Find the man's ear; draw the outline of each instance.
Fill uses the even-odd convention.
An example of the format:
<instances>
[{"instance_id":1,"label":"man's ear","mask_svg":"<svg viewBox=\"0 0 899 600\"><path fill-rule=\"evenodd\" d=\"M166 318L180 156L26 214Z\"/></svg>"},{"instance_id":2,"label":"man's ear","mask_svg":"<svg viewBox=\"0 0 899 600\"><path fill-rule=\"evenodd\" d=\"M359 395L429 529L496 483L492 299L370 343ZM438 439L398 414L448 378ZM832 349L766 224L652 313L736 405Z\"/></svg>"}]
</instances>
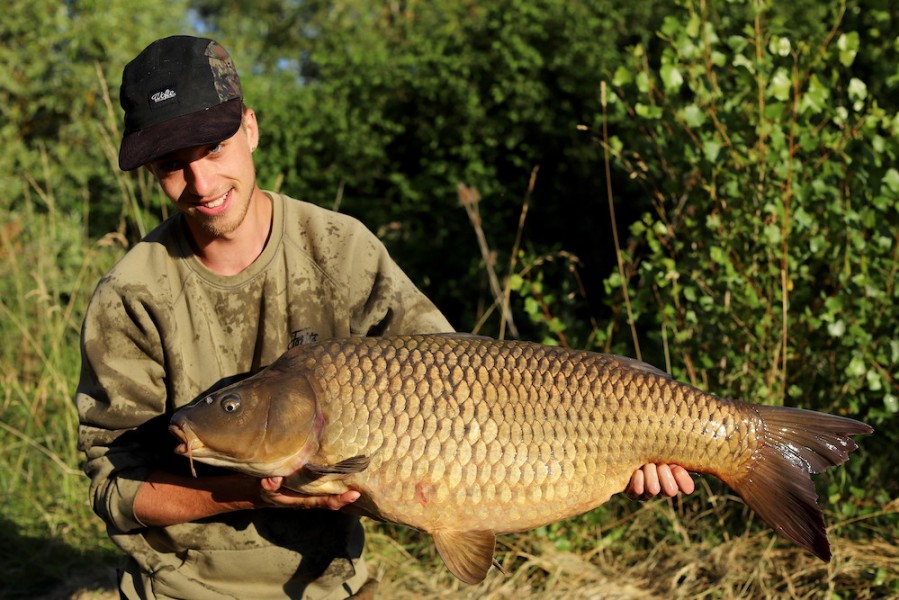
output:
<instances>
[{"instance_id":1,"label":"man's ear","mask_svg":"<svg viewBox=\"0 0 899 600\"><path fill-rule=\"evenodd\" d=\"M250 108L245 108L243 114L241 127L245 131L251 151L255 150L258 145L259 139L259 135L258 124L254 110Z\"/></svg>"}]
</instances>

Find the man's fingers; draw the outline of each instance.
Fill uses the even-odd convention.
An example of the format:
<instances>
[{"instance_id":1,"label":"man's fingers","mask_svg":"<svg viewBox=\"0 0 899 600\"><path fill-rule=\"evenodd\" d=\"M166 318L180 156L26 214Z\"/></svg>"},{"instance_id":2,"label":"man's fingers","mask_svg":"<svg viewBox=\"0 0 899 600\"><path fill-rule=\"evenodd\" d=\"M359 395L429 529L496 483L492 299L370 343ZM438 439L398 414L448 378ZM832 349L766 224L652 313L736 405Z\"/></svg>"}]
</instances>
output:
<instances>
[{"instance_id":1,"label":"man's fingers","mask_svg":"<svg viewBox=\"0 0 899 600\"><path fill-rule=\"evenodd\" d=\"M361 495L361 493L355 490L350 490L339 495L326 496L326 507L334 510L338 510L349 504L356 501Z\"/></svg>"},{"instance_id":2,"label":"man's fingers","mask_svg":"<svg viewBox=\"0 0 899 600\"><path fill-rule=\"evenodd\" d=\"M361 496L360 492L354 490L350 490L339 495L297 496L283 496L285 504L291 506L305 508L316 508L334 510L338 510L355 501Z\"/></svg>"},{"instance_id":3,"label":"man's fingers","mask_svg":"<svg viewBox=\"0 0 899 600\"><path fill-rule=\"evenodd\" d=\"M644 472L645 482L645 492L653 496L658 495L661 490L657 468L654 463L649 463L643 466L642 471Z\"/></svg>"},{"instance_id":4,"label":"man's fingers","mask_svg":"<svg viewBox=\"0 0 899 600\"><path fill-rule=\"evenodd\" d=\"M643 499L663 493L671 498L679 493L691 494L695 489L695 484L690 473L682 467L677 465L647 463L633 473L628 486L625 491L633 499Z\"/></svg>"},{"instance_id":5,"label":"man's fingers","mask_svg":"<svg viewBox=\"0 0 899 600\"><path fill-rule=\"evenodd\" d=\"M645 490L643 469L637 469L632 475L629 487L628 487L627 491L630 496L635 499L643 495Z\"/></svg>"},{"instance_id":6,"label":"man's fingers","mask_svg":"<svg viewBox=\"0 0 899 600\"><path fill-rule=\"evenodd\" d=\"M661 489L667 496L672 497L676 495L679 490L678 483L675 479L670 466L666 464L657 465L657 472Z\"/></svg>"},{"instance_id":7,"label":"man's fingers","mask_svg":"<svg viewBox=\"0 0 899 600\"><path fill-rule=\"evenodd\" d=\"M261 480L261 485L263 489L269 492L273 492L278 490L281 486L283 482L283 477L266 477Z\"/></svg>"},{"instance_id":8,"label":"man's fingers","mask_svg":"<svg viewBox=\"0 0 899 600\"><path fill-rule=\"evenodd\" d=\"M691 494L695 489L695 483L689 472L679 465L674 465L671 469L673 477L676 482L676 484L680 491L686 494Z\"/></svg>"},{"instance_id":9,"label":"man's fingers","mask_svg":"<svg viewBox=\"0 0 899 600\"><path fill-rule=\"evenodd\" d=\"M361 493L355 490L349 490L341 494L325 495L307 495L281 488L283 477L262 478L260 496L268 505L289 508L314 508L334 510L338 510L360 498Z\"/></svg>"}]
</instances>

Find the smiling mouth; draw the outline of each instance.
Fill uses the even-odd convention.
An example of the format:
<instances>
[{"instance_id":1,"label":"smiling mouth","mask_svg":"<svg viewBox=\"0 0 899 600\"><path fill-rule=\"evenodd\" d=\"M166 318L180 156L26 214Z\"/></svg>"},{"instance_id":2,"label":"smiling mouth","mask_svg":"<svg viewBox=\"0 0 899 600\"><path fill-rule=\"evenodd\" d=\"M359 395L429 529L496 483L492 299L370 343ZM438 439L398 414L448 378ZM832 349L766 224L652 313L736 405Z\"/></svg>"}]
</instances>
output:
<instances>
[{"instance_id":1,"label":"smiling mouth","mask_svg":"<svg viewBox=\"0 0 899 600\"><path fill-rule=\"evenodd\" d=\"M215 209L220 207L224 204L228 197L231 192L231 190L228 191L217 198L211 201L207 202L197 202L193 205L201 209Z\"/></svg>"},{"instance_id":2,"label":"smiling mouth","mask_svg":"<svg viewBox=\"0 0 899 600\"><path fill-rule=\"evenodd\" d=\"M226 193L217 199L213 201L203 205L208 208L216 208L224 204L226 198L228 194Z\"/></svg>"}]
</instances>

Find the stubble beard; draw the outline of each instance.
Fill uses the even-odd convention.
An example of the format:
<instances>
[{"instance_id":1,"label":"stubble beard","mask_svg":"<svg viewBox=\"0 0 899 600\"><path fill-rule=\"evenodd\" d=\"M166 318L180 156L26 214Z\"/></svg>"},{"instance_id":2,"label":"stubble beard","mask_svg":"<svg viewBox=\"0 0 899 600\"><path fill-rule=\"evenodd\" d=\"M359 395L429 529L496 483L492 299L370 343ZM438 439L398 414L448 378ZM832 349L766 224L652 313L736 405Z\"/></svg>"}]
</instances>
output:
<instances>
[{"instance_id":1,"label":"stubble beard","mask_svg":"<svg viewBox=\"0 0 899 600\"><path fill-rule=\"evenodd\" d=\"M249 211L250 203L249 197L246 201L242 202L237 206L232 207L232 210L224 214L211 217L204 215L198 211L191 215L193 223L205 234L211 238L219 238L227 236L233 233L244 221Z\"/></svg>"}]
</instances>

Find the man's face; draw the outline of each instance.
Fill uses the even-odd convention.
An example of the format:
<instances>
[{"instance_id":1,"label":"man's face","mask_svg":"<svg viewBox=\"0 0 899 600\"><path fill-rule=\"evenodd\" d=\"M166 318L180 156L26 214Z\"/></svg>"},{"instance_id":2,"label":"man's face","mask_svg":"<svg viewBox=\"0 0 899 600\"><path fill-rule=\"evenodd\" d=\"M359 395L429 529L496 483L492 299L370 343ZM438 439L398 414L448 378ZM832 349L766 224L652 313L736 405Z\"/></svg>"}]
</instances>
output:
<instances>
[{"instance_id":1,"label":"man's face","mask_svg":"<svg viewBox=\"0 0 899 600\"><path fill-rule=\"evenodd\" d=\"M255 171L251 153L258 142L258 132L254 112L248 109L244 114L242 125L234 136L217 144L187 148L168 154L146 166L158 178L164 192L185 216L189 227L197 242L202 244L217 238L229 237L236 232L246 216L255 187Z\"/></svg>"}]
</instances>

